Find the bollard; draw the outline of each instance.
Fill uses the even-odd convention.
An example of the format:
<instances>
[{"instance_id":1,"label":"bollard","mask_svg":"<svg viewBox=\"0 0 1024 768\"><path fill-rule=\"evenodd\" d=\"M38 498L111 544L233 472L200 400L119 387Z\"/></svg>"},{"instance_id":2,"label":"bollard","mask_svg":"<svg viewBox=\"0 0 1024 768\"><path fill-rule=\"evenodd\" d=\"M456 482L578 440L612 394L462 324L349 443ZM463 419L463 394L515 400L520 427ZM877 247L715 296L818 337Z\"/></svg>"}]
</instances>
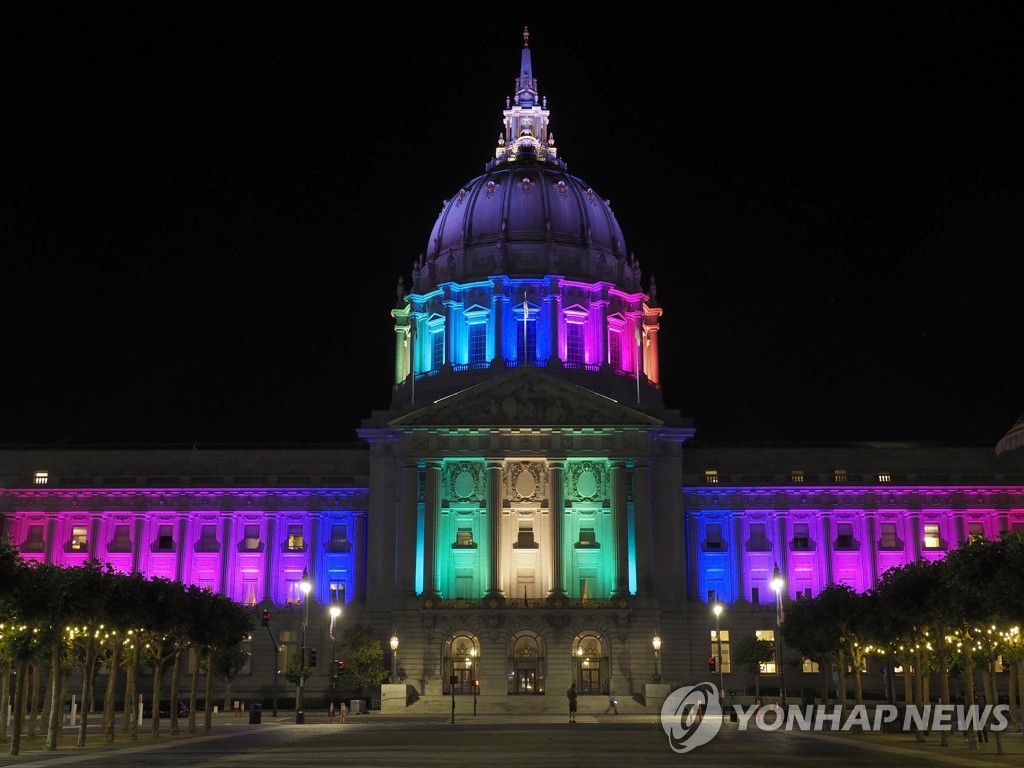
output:
<instances>
[{"instance_id":1,"label":"bollard","mask_svg":"<svg viewBox=\"0 0 1024 768\"><path fill-rule=\"evenodd\" d=\"M328 723L333 723L334 711L334 704L335 703L331 702L328 713Z\"/></svg>"}]
</instances>

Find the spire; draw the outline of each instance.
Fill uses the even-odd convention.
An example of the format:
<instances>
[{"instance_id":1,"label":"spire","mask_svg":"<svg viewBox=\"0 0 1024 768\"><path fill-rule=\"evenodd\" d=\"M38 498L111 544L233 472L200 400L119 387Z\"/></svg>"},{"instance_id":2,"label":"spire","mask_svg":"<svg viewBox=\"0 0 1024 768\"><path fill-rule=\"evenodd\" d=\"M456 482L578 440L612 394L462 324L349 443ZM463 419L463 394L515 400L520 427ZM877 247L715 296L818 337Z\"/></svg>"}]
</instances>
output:
<instances>
[{"instance_id":1,"label":"spire","mask_svg":"<svg viewBox=\"0 0 1024 768\"><path fill-rule=\"evenodd\" d=\"M523 43L519 72L515 80L514 98L506 98L506 107L503 113L504 130L499 136L493 164L498 164L519 159L554 163L564 169L566 164L558 160L554 137L549 128L549 113L546 100L539 97L537 80L533 77L531 51L529 47L529 30L525 26L522 33Z\"/></svg>"},{"instance_id":2,"label":"spire","mask_svg":"<svg viewBox=\"0 0 1024 768\"><path fill-rule=\"evenodd\" d=\"M529 35L528 28L524 27L523 35L524 45L521 56L520 75L517 79L516 84L515 102L526 109L531 107L537 102L537 86L532 74L532 68L531 53L529 47Z\"/></svg>"}]
</instances>

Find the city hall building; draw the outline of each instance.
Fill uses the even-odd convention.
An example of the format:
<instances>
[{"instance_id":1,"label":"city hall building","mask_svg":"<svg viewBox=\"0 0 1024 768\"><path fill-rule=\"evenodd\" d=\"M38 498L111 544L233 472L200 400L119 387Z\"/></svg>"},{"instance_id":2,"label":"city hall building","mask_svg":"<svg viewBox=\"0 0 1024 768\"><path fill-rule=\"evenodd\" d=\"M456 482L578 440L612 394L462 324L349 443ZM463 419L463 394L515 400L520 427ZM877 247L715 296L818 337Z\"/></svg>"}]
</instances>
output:
<instances>
[{"instance_id":1,"label":"city hall building","mask_svg":"<svg viewBox=\"0 0 1024 768\"><path fill-rule=\"evenodd\" d=\"M450 193L409 276L399 281L394 306L394 384L390 409L367 415L353 444L293 447L9 447L0 449L0 529L27 559L75 566L94 558L120 569L207 587L252 608L251 661L231 686L241 698L269 697L276 670L299 650L302 614L309 611L306 645L331 658L329 605L344 601L339 633L348 623L373 626L390 665L389 638L396 637L404 706L421 707L444 696L474 693L488 705L562 709L570 680L586 694L650 701L661 689L709 679L709 658L718 657L726 689L745 693L753 677L731 663L730 647L746 636L776 637L775 571L780 571L784 600L812 597L831 583L869 590L888 567L942 556L970 536L1024 528L1024 423L1009 432L999 448L875 443L820 445L702 444L690 419L663 406L659 365L662 343L656 283L644 276L606 199L561 161L525 34L513 93L500 112L501 135L484 172ZM790 693L820 685L813 665L798 660L786 677ZM320 663L306 686L307 701L327 694L333 664ZM262 611L269 610L281 653L259 625ZM779 685L775 664L768 664L761 686ZM867 687L881 689L880 669L869 669ZM313 586L305 606L300 583L306 573Z\"/></svg>"}]
</instances>

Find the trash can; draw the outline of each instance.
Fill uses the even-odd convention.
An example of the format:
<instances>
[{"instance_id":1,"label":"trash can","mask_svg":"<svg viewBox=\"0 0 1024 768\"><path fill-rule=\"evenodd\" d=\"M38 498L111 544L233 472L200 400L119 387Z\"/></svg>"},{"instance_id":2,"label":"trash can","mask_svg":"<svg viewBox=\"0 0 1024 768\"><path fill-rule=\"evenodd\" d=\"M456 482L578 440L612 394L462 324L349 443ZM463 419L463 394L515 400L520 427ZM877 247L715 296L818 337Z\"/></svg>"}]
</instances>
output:
<instances>
[{"instance_id":1,"label":"trash can","mask_svg":"<svg viewBox=\"0 0 1024 768\"><path fill-rule=\"evenodd\" d=\"M261 724L262 706L260 703L254 703L250 705L249 718L249 724Z\"/></svg>"}]
</instances>

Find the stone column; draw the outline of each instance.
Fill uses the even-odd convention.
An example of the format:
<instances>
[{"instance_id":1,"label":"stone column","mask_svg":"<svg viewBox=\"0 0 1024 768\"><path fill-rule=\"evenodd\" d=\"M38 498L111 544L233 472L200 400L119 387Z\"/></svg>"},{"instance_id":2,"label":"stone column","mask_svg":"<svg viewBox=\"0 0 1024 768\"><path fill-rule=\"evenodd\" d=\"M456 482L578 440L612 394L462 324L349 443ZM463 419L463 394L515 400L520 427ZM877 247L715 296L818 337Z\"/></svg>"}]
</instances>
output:
<instances>
[{"instance_id":1,"label":"stone column","mask_svg":"<svg viewBox=\"0 0 1024 768\"><path fill-rule=\"evenodd\" d=\"M490 560L489 582L486 594L487 599L504 599L504 593L501 587L502 567L505 559L502 555L505 543L501 540L500 531L504 497L503 482L503 461L496 459L489 459L486 463L488 531Z\"/></svg>"},{"instance_id":2,"label":"stone column","mask_svg":"<svg viewBox=\"0 0 1024 768\"><path fill-rule=\"evenodd\" d=\"M399 490L397 504L397 521L395 533L396 539L394 544L397 555L395 571L395 588L397 596L410 597L415 596L415 592L418 504L418 462L414 459L402 461L399 473Z\"/></svg>"},{"instance_id":3,"label":"stone column","mask_svg":"<svg viewBox=\"0 0 1024 768\"><path fill-rule=\"evenodd\" d=\"M424 534L423 594L427 597L438 597L439 593L436 581L437 524L441 501L442 486L441 477L441 461L436 459L428 459L426 463L426 488Z\"/></svg>"},{"instance_id":4,"label":"stone column","mask_svg":"<svg viewBox=\"0 0 1024 768\"><path fill-rule=\"evenodd\" d=\"M617 459L611 461L610 471L612 512L614 521L616 538L615 581L612 591L613 599L628 598L628 530L627 485L629 481L624 460Z\"/></svg>"},{"instance_id":5,"label":"stone column","mask_svg":"<svg viewBox=\"0 0 1024 768\"><path fill-rule=\"evenodd\" d=\"M563 534L565 511L564 506L564 459L548 460L549 481L548 485L549 509L551 517L552 537L551 576L551 587L547 597L554 599L566 597L564 586L565 580L563 550L564 545Z\"/></svg>"}]
</instances>

